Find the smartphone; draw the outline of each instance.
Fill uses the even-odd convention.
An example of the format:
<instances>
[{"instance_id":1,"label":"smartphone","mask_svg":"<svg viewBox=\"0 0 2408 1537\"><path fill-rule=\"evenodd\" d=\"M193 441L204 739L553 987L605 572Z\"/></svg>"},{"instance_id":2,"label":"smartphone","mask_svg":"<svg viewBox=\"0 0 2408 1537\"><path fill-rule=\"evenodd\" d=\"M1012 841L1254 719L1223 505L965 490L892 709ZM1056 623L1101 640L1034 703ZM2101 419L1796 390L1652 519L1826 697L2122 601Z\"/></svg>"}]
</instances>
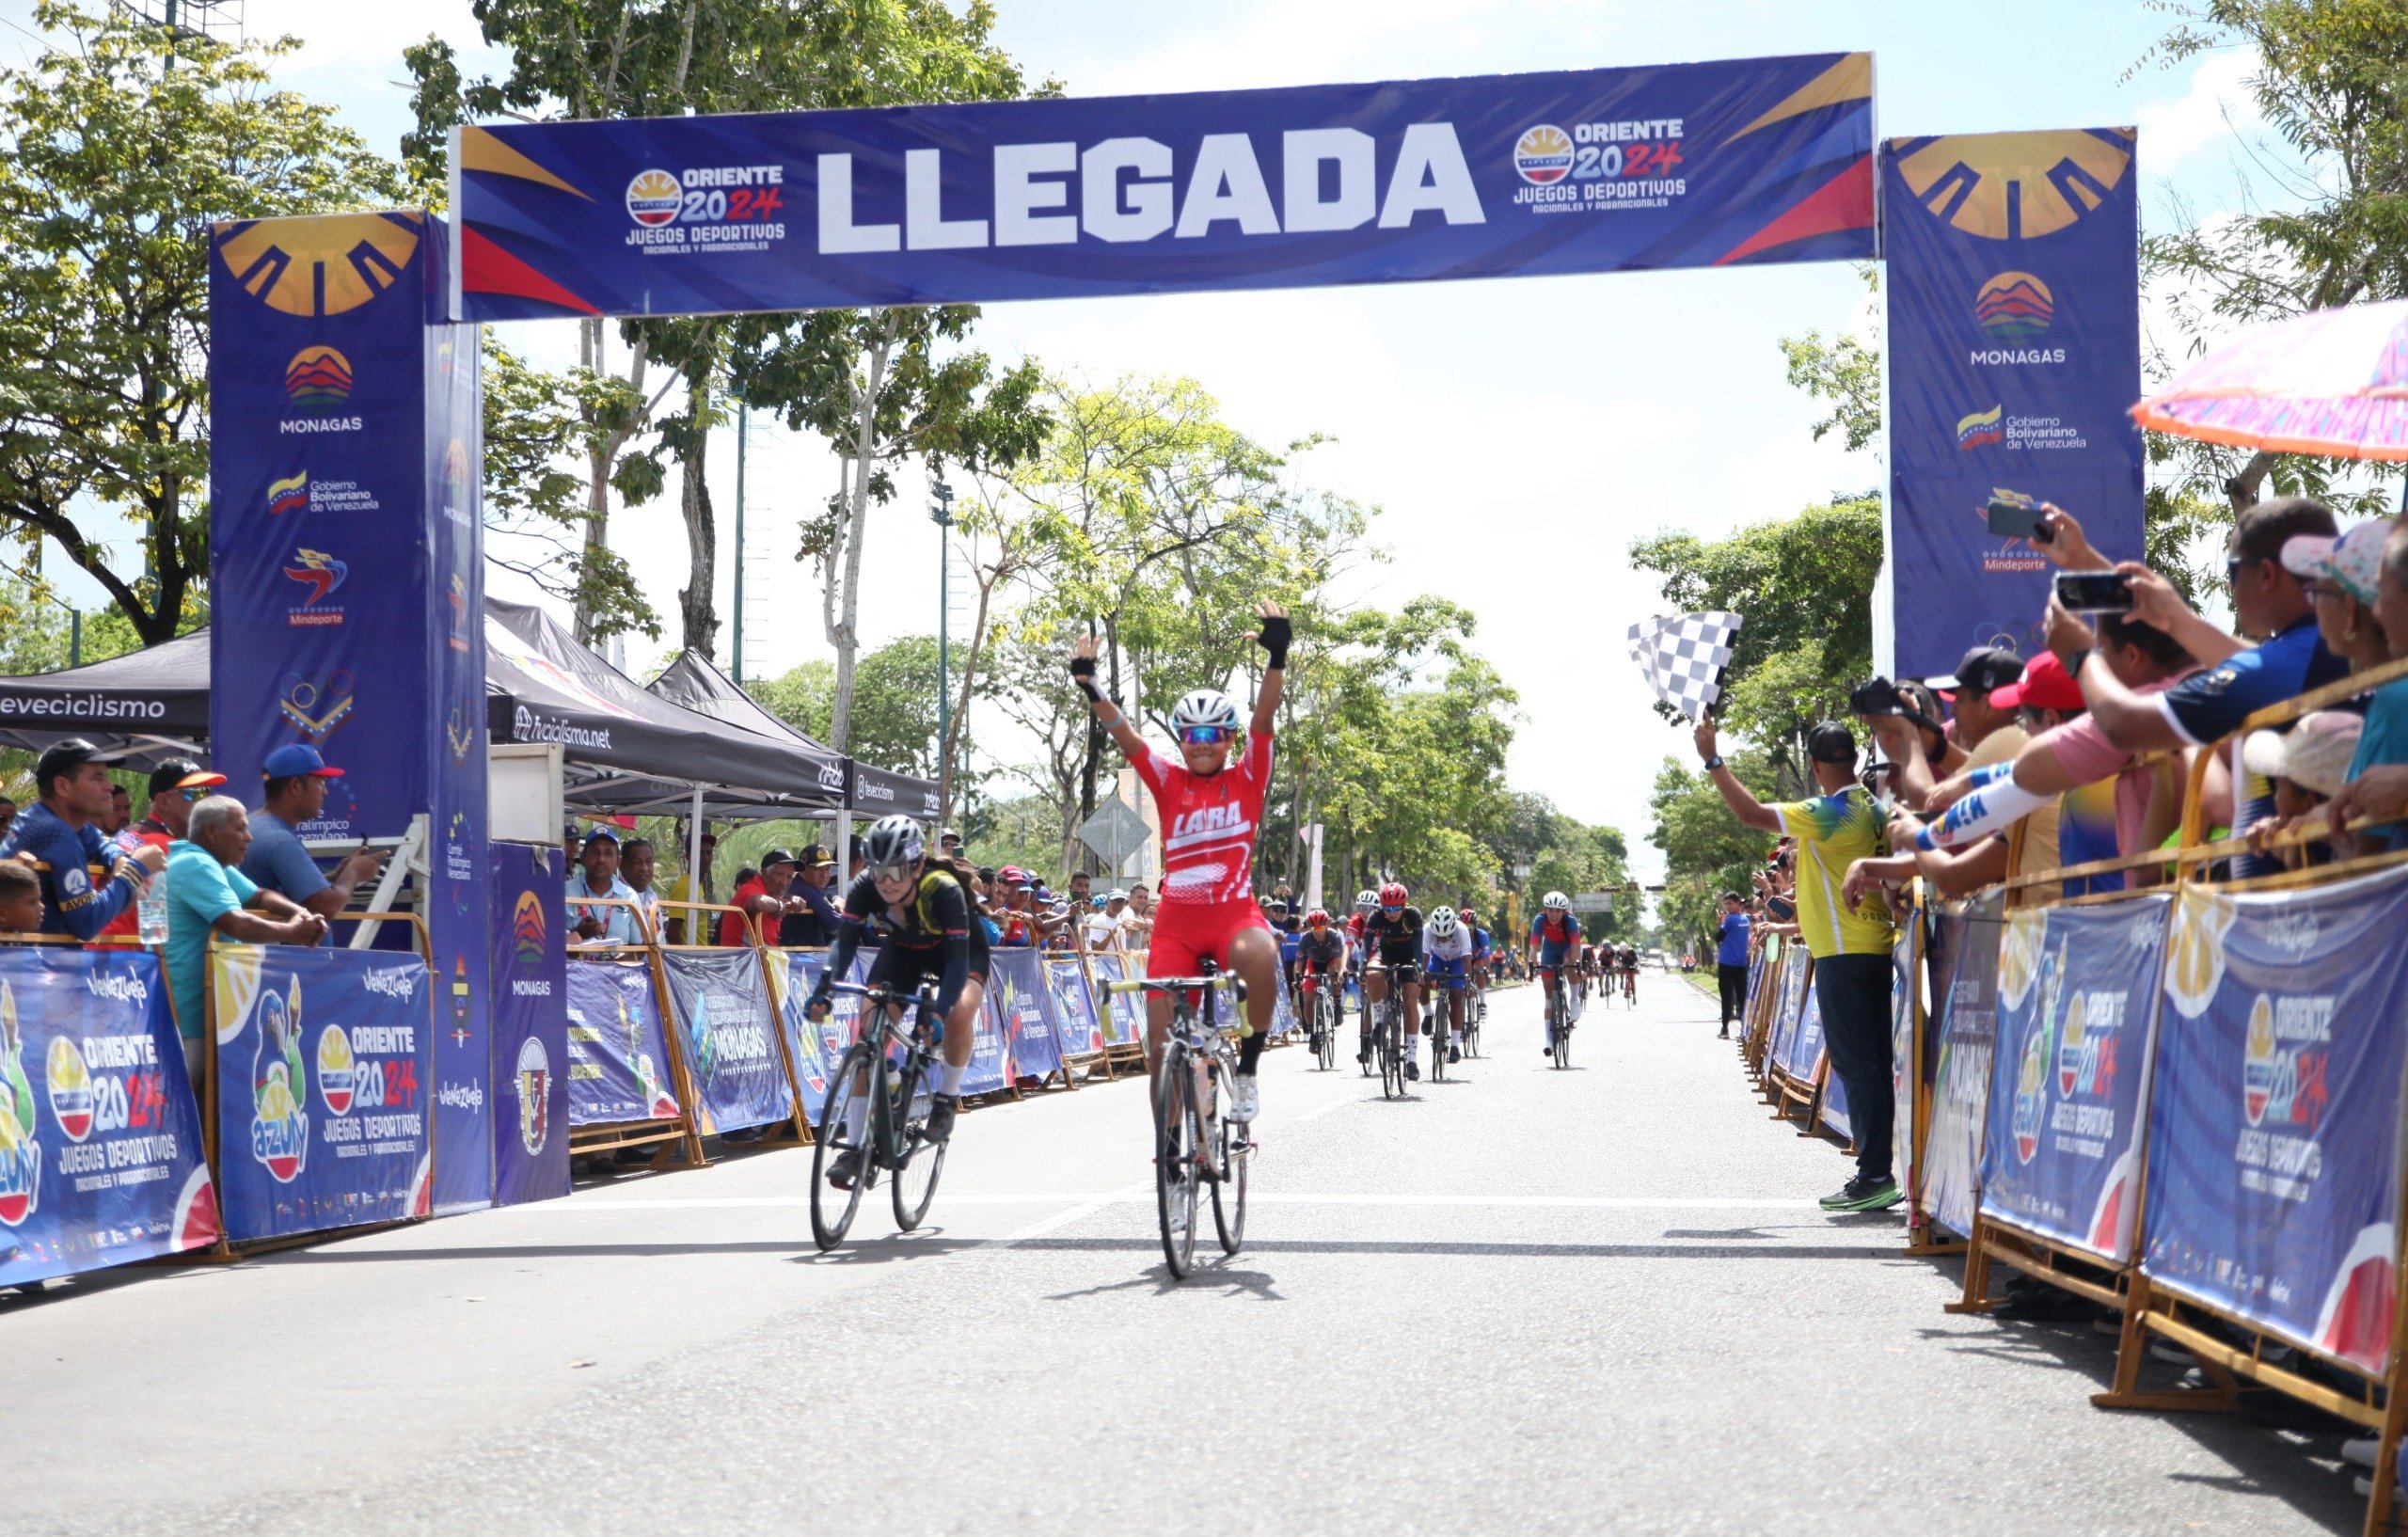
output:
<instances>
[{"instance_id":1,"label":"smartphone","mask_svg":"<svg viewBox=\"0 0 2408 1537\"><path fill-rule=\"evenodd\" d=\"M2054 593L2060 606L2073 613L2123 613L2131 611L2134 606L2134 595L2126 577L2120 573L2110 571L2060 572L2054 578Z\"/></svg>"},{"instance_id":2,"label":"smartphone","mask_svg":"<svg viewBox=\"0 0 2408 1537\"><path fill-rule=\"evenodd\" d=\"M2018 493L1998 493L1988 501L1986 512L1988 531L2001 537L2020 538L2038 544L2050 543L2052 539L2042 510L2034 500Z\"/></svg>"}]
</instances>

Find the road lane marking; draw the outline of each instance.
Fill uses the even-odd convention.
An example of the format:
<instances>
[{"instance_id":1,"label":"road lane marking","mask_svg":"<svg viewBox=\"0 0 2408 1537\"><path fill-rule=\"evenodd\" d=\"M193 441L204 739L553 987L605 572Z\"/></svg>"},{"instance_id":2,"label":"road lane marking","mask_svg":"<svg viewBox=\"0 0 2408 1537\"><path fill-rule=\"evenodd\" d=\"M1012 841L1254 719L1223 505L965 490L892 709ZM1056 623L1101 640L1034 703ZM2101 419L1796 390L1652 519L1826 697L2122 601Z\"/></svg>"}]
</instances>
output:
<instances>
[{"instance_id":1,"label":"road lane marking","mask_svg":"<svg viewBox=\"0 0 2408 1537\"><path fill-rule=\"evenodd\" d=\"M1316 1194L1255 1191L1247 1195L1251 1203L1349 1207L1443 1207L1659 1211L1785 1211L1819 1209L1816 1199L1803 1197L1548 1196L1349 1193ZM534 1203L511 1209L520 1212L611 1212L801 1208L808 1205L807 1196L667 1197ZM1149 1179L1110 1193L942 1194L945 1205L1045 1205L1072 1202L1071 1213L1048 1219L1035 1229L1002 1240L1011 1242L1044 1231L1110 1205L1151 1201L1154 1184Z\"/></svg>"}]
</instances>

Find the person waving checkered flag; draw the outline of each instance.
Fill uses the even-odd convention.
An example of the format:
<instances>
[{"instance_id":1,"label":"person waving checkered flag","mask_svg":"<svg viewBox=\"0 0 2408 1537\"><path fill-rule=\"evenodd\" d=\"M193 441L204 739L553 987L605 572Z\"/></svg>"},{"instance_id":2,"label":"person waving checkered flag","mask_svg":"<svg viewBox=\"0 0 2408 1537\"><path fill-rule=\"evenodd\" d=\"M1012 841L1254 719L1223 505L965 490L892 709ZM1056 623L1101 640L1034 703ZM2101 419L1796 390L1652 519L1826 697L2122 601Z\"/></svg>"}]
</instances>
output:
<instances>
[{"instance_id":1,"label":"person waving checkered flag","mask_svg":"<svg viewBox=\"0 0 2408 1537\"><path fill-rule=\"evenodd\" d=\"M1725 610L1657 618L1635 624L1629 627L1630 653L1658 698L1693 721L1701 721L1719 699L1723 673L1732 657L1731 642L1740 626L1741 616Z\"/></svg>"}]
</instances>

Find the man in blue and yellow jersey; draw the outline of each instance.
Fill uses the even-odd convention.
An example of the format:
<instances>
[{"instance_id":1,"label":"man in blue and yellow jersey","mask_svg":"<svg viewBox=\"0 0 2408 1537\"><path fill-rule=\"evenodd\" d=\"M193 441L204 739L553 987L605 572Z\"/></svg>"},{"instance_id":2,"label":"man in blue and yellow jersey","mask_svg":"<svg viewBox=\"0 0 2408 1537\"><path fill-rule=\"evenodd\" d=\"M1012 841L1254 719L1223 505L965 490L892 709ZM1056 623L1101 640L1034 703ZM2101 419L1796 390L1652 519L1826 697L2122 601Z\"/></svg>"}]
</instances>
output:
<instances>
[{"instance_id":1,"label":"man in blue and yellow jersey","mask_svg":"<svg viewBox=\"0 0 2408 1537\"><path fill-rule=\"evenodd\" d=\"M1820 795L1803 801L1766 806L1736 778L1717 751L1717 728L1709 719L1697 726L1694 739L1707 771L1731 811L1747 826L1797 838L1796 917L1814 963L1814 978L1831 1065L1845 1085L1858 1149L1858 1174L1821 1205L1834 1211L1883 1211L1902 1198L1892 1173L1892 1123L1894 1107L1891 1057L1892 918L1877 895L1854 908L1841 895L1850 863L1882 854L1885 826L1879 806L1856 778L1857 744L1848 727L1837 721L1819 722L1806 737L1810 766Z\"/></svg>"}]
</instances>

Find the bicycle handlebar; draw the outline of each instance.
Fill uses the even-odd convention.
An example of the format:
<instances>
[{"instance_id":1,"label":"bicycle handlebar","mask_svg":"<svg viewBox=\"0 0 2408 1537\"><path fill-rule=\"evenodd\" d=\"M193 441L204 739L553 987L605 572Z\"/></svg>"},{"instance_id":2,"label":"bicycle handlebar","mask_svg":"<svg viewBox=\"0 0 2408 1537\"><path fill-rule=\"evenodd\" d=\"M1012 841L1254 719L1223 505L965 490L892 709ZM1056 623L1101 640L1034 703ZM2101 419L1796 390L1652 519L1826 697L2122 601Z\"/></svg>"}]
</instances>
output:
<instances>
[{"instance_id":1,"label":"bicycle handlebar","mask_svg":"<svg viewBox=\"0 0 2408 1537\"><path fill-rule=\"evenodd\" d=\"M814 990L857 996L875 1003L901 1003L917 1005L922 1010L933 1011L936 990L932 985L925 984L911 994L898 994L884 985L867 986L842 981L825 981Z\"/></svg>"},{"instance_id":2,"label":"bicycle handlebar","mask_svg":"<svg viewBox=\"0 0 2408 1537\"><path fill-rule=\"evenodd\" d=\"M1245 1002L1246 989L1244 979L1228 973L1206 977L1129 979L1105 985L1107 993L1121 994L1143 992L1164 992L1193 991L1214 988L1232 989L1237 1002Z\"/></svg>"}]
</instances>

